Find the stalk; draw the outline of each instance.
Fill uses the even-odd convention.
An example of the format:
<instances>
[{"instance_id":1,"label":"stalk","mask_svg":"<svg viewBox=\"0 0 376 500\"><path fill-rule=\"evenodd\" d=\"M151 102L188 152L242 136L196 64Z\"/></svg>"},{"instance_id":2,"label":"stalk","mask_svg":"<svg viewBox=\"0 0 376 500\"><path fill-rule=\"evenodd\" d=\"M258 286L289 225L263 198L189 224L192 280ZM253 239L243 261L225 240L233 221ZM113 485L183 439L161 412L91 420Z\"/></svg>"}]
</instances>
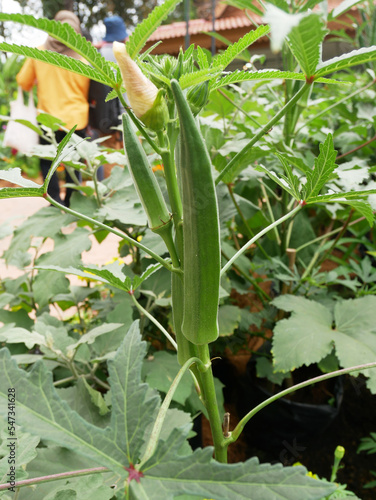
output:
<instances>
[{"instance_id":1,"label":"stalk","mask_svg":"<svg viewBox=\"0 0 376 500\"><path fill-rule=\"evenodd\" d=\"M294 209L289 212L279 219L275 221L261 231L245 244L224 266L221 271L221 276L230 268L235 260L241 255L254 243L262 236L286 220L293 216L302 208L302 204L298 204Z\"/></svg>"},{"instance_id":2,"label":"stalk","mask_svg":"<svg viewBox=\"0 0 376 500\"><path fill-rule=\"evenodd\" d=\"M89 217L70 208L64 206L57 202L47 193L44 197L50 204L80 219L84 220L105 230L110 232L123 239L132 245L137 247L152 257L170 271L173 271L173 267L161 257L153 251L142 244L136 240L130 237L123 232L117 230L107 225Z\"/></svg>"},{"instance_id":3,"label":"stalk","mask_svg":"<svg viewBox=\"0 0 376 500\"><path fill-rule=\"evenodd\" d=\"M183 376L193 363L199 364L199 366L202 366L202 361L198 358L193 357L187 360L183 366L180 369L171 385L159 410L158 415L154 424L146 450L140 462L137 466L137 469L142 469L143 465L151 458L155 451L165 418L175 392Z\"/></svg>"},{"instance_id":4,"label":"stalk","mask_svg":"<svg viewBox=\"0 0 376 500\"><path fill-rule=\"evenodd\" d=\"M260 129L258 133L254 136L246 146L232 158L225 168L220 172L215 181L216 186L220 182L227 173L230 172L234 165L238 162L242 161L247 154L251 149L265 134L269 132L272 128L296 103L304 94L310 87L310 83L306 82L301 88L285 105L265 126Z\"/></svg>"},{"instance_id":5,"label":"stalk","mask_svg":"<svg viewBox=\"0 0 376 500\"><path fill-rule=\"evenodd\" d=\"M201 386L206 409L208 413L215 451L215 458L218 462L227 463L227 446L224 446L224 439L222 427L222 423L220 418L214 383L208 344L197 345L199 356L203 364L198 367L200 372L201 380Z\"/></svg>"},{"instance_id":6,"label":"stalk","mask_svg":"<svg viewBox=\"0 0 376 500\"><path fill-rule=\"evenodd\" d=\"M78 470L70 472L67 472L38 477L19 481L16 482L14 486L17 488L28 486L35 485L52 481L57 481L57 480L73 478L88 475L102 473L111 472L109 468L103 467L96 467L98 468L93 468ZM10 483L0 484L0 491L6 490L12 486Z\"/></svg>"},{"instance_id":7,"label":"stalk","mask_svg":"<svg viewBox=\"0 0 376 500\"><path fill-rule=\"evenodd\" d=\"M298 390L319 382L356 371L372 368L376 368L376 362L369 363L355 366L348 368L337 370L333 372L312 378L281 391L277 394L272 396L255 407L240 421L229 437L225 440L224 445L227 446L237 440L248 421L261 410L273 402Z\"/></svg>"}]
</instances>

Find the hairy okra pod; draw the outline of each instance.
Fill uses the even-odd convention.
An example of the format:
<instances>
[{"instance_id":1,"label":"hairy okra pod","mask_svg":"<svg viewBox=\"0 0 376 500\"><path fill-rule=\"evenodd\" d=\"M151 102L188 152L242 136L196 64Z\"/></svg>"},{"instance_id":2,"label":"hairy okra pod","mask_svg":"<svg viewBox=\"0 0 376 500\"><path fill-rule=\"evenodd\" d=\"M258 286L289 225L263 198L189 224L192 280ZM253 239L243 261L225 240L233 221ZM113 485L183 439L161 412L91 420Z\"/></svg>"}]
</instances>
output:
<instances>
[{"instance_id":1,"label":"hairy okra pod","mask_svg":"<svg viewBox=\"0 0 376 500\"><path fill-rule=\"evenodd\" d=\"M220 271L220 248L219 225L217 201L214 183L211 170L211 161L199 128L180 87L176 80L171 80L171 86L180 121L181 149L181 181L183 212L184 262L184 282L183 286L184 294L183 300L184 308L182 331L185 337L194 344L201 345L214 341L218 336L218 314Z\"/></svg>"}]
</instances>

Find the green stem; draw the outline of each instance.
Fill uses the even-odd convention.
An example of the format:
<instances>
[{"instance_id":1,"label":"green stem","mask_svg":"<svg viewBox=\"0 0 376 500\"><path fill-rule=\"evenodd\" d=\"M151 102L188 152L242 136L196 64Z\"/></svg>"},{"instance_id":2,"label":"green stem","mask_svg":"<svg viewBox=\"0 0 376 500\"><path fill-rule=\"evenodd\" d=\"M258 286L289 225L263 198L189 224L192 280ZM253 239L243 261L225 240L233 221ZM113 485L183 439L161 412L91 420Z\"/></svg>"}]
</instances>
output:
<instances>
[{"instance_id":1,"label":"green stem","mask_svg":"<svg viewBox=\"0 0 376 500\"><path fill-rule=\"evenodd\" d=\"M180 369L169 389L160 408L144 454L138 466L137 464L137 469L142 469L143 465L151 458L155 451L165 418L175 392L183 376L193 363L197 363L202 366L203 362L198 358L192 357L184 363L184 364Z\"/></svg>"},{"instance_id":2,"label":"green stem","mask_svg":"<svg viewBox=\"0 0 376 500\"><path fill-rule=\"evenodd\" d=\"M302 207L299 203L294 209L289 212L279 219L275 221L261 231L245 244L227 263L221 270L221 276L230 268L235 260L241 255L246 252L246 250L262 236L283 222L296 214Z\"/></svg>"},{"instance_id":3,"label":"green stem","mask_svg":"<svg viewBox=\"0 0 376 500\"><path fill-rule=\"evenodd\" d=\"M305 243L297 248L295 252L298 252L311 245L322 240L334 235L342 231L342 226L334 230L324 234L310 241ZM365 220L365 216L360 218L348 224L348 228L349 227Z\"/></svg>"},{"instance_id":4,"label":"green stem","mask_svg":"<svg viewBox=\"0 0 376 500\"><path fill-rule=\"evenodd\" d=\"M160 153L163 163L166 182L175 228L181 221L183 212L182 203L178 187L175 164L173 159L172 152L168 146L166 148L166 141L168 144L168 137L166 137L163 131L158 133L158 138L161 149Z\"/></svg>"},{"instance_id":5,"label":"green stem","mask_svg":"<svg viewBox=\"0 0 376 500\"><path fill-rule=\"evenodd\" d=\"M133 291L130 295L132 299L133 302L139 311L147 317L165 336L170 342L177 351L177 345L175 341L163 326L144 308L139 303L134 296Z\"/></svg>"},{"instance_id":6,"label":"green stem","mask_svg":"<svg viewBox=\"0 0 376 500\"><path fill-rule=\"evenodd\" d=\"M261 124L253 117L248 113L239 105L224 93L222 90L218 89L216 90L228 101L237 109L245 115L248 119L254 123L259 127L261 127ZM249 96L246 97L249 98Z\"/></svg>"},{"instance_id":7,"label":"green stem","mask_svg":"<svg viewBox=\"0 0 376 500\"><path fill-rule=\"evenodd\" d=\"M116 89L118 96L119 99L124 108L135 125L145 139L151 146L156 153L160 155L160 150L158 146L149 135L147 131L140 120L134 115L133 111L129 107L119 89Z\"/></svg>"},{"instance_id":8,"label":"green stem","mask_svg":"<svg viewBox=\"0 0 376 500\"><path fill-rule=\"evenodd\" d=\"M364 364L343 369L338 370L327 374L321 375L290 387L272 396L255 407L244 417L241 420L234 429L229 438L225 439L225 445L227 446L237 440L248 421L261 410L275 401L298 390L319 382L356 371L372 368L376 368L376 362L371 362L373 363Z\"/></svg>"},{"instance_id":9,"label":"green stem","mask_svg":"<svg viewBox=\"0 0 376 500\"><path fill-rule=\"evenodd\" d=\"M366 90L373 85L374 85L375 81L376 80L374 80L370 82L370 83L358 90L338 101L337 101L333 104L322 111L316 114L311 118L304 123L296 132L296 135L302 130L310 123L314 120L320 117L330 111L337 106L350 99L360 93Z\"/></svg>"},{"instance_id":10,"label":"green stem","mask_svg":"<svg viewBox=\"0 0 376 500\"><path fill-rule=\"evenodd\" d=\"M227 184L228 189L230 196L237 211L248 233L248 237L253 237L254 233L253 232L249 226L247 221L243 213L240 208L239 204L236 200L231 184ZM256 244L259 249L265 257L270 261L270 257L262 246L258 241Z\"/></svg>"},{"instance_id":11,"label":"green stem","mask_svg":"<svg viewBox=\"0 0 376 500\"><path fill-rule=\"evenodd\" d=\"M236 163L241 162L251 149L265 134L269 132L272 127L284 116L291 107L295 105L308 89L311 84L305 83L301 88L285 105L266 125L262 127L259 131L242 150L235 155L230 161L224 169L220 172L215 181L217 185L227 173L233 168Z\"/></svg>"},{"instance_id":12,"label":"green stem","mask_svg":"<svg viewBox=\"0 0 376 500\"><path fill-rule=\"evenodd\" d=\"M227 463L227 447L223 447L224 438L222 428L222 423L220 417L216 395L210 357L208 344L206 344L197 346L199 357L203 363L203 365L199 366L201 387L203 393L203 397L208 414L215 451L215 457L218 462Z\"/></svg>"},{"instance_id":13,"label":"green stem","mask_svg":"<svg viewBox=\"0 0 376 500\"><path fill-rule=\"evenodd\" d=\"M263 196L264 196L270 218L274 224L275 220L272 208L266 191L263 183L261 183L261 188ZM280 247L281 244L281 239L276 226L273 229L277 242L277 243Z\"/></svg>"},{"instance_id":14,"label":"green stem","mask_svg":"<svg viewBox=\"0 0 376 500\"><path fill-rule=\"evenodd\" d=\"M85 469L69 472L60 473L51 475L34 478L18 481L15 483L15 487L20 488L20 487L29 486L36 484L47 483L45 482L55 481L63 479L67 479L82 476L107 472L111 472L108 468L104 467L96 467L98 468ZM10 483L0 484L0 491L4 491L11 487Z\"/></svg>"},{"instance_id":15,"label":"green stem","mask_svg":"<svg viewBox=\"0 0 376 500\"><path fill-rule=\"evenodd\" d=\"M169 271L173 271L173 267L169 264L161 257L150 249L146 247L140 243L136 240L128 236L124 233L113 228L92 218L62 205L56 201L46 192L45 199L54 206L78 218L86 221L90 223L108 231L112 233L131 244L139 248L152 257L158 262L168 269Z\"/></svg>"}]
</instances>

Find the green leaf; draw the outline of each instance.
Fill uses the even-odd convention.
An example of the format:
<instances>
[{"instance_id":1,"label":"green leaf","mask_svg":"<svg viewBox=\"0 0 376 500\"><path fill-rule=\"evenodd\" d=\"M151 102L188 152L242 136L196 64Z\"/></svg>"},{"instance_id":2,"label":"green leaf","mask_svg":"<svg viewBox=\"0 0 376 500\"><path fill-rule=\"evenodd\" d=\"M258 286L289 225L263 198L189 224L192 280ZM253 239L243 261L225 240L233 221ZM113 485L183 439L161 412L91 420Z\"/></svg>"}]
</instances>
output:
<instances>
[{"instance_id":1,"label":"green leaf","mask_svg":"<svg viewBox=\"0 0 376 500\"><path fill-rule=\"evenodd\" d=\"M258 459L254 457L244 463L230 464L222 464L212 460L212 448L199 449L189 456L182 456L179 452L184 439L181 432L175 429L168 441L160 444L155 454L145 465L145 474L139 483L133 481L130 486L131 498L135 499L171 500L179 494L189 494L217 500L227 500L234 498L238 500L249 500L252 491L252 498L267 500L301 500L318 499L330 493L334 488L333 484L312 479L306 476L306 471L302 466L283 468L281 464L272 465L268 464L259 464Z\"/></svg>"},{"instance_id":2,"label":"green leaf","mask_svg":"<svg viewBox=\"0 0 376 500\"><path fill-rule=\"evenodd\" d=\"M199 45L197 48L197 58L200 69L208 69L209 67L209 63L207 55L204 51Z\"/></svg>"},{"instance_id":3,"label":"green leaf","mask_svg":"<svg viewBox=\"0 0 376 500\"><path fill-rule=\"evenodd\" d=\"M250 71L235 70L222 78L212 83L211 90L215 90L221 87L236 83L247 81L263 81L280 79L291 80L306 81L306 77L303 73L299 73L286 71L282 71L274 69L263 69L265 70ZM348 84L347 82L341 82L332 79L318 78L314 80L317 82L331 84L337 84L341 83Z\"/></svg>"},{"instance_id":4,"label":"green leaf","mask_svg":"<svg viewBox=\"0 0 376 500\"><path fill-rule=\"evenodd\" d=\"M239 9L244 10L248 10L255 13L261 17L263 16L263 11L261 10L256 6L248 0L226 0L224 3L231 5L238 8Z\"/></svg>"},{"instance_id":5,"label":"green leaf","mask_svg":"<svg viewBox=\"0 0 376 500\"><path fill-rule=\"evenodd\" d=\"M10 14L0 13L0 21L11 21L16 22L37 28L47 33L63 43L85 59L91 64L86 64L79 60L62 55L55 52L43 51L27 47L12 45L5 43L0 43L0 49L34 58L69 70L83 75L111 86L115 86L114 74L110 65L91 43L82 36L76 33L74 29L67 23L63 23L43 18L39 19L32 15Z\"/></svg>"},{"instance_id":6,"label":"green leaf","mask_svg":"<svg viewBox=\"0 0 376 500\"><path fill-rule=\"evenodd\" d=\"M140 449L144 441L144 431L155 418L160 401L156 393L145 384L141 383L141 364L146 352L146 344L141 340L137 321L128 332L114 359L108 363L112 398L112 411L110 427L102 429L88 423L68 406L66 402L60 399L53 385L51 373L47 371L43 363L37 362L29 373L20 370L11 358L8 349L0 350L0 371L9 383L0 386L0 415L6 416L8 409L8 396L7 387L15 387L17 402L17 420L20 425L34 435L42 436L46 440L68 448L85 457L95 464L106 466L124 478L126 473L124 469L130 462L136 463L139 457Z\"/></svg>"},{"instance_id":7,"label":"green leaf","mask_svg":"<svg viewBox=\"0 0 376 500\"><path fill-rule=\"evenodd\" d=\"M354 6L360 3L363 0L344 0L329 13L328 17L328 21L330 21L340 16L344 13L348 11Z\"/></svg>"},{"instance_id":8,"label":"green leaf","mask_svg":"<svg viewBox=\"0 0 376 500\"><path fill-rule=\"evenodd\" d=\"M365 197L371 194L376 194L376 189L369 189L371 190L352 191L343 193L343 192L334 193L322 195L317 196L310 198L307 204L311 204L315 203L335 201L341 202L347 200L361 200Z\"/></svg>"},{"instance_id":9,"label":"green leaf","mask_svg":"<svg viewBox=\"0 0 376 500\"><path fill-rule=\"evenodd\" d=\"M279 321L274 329L273 338L273 352L276 371L289 371L301 366L319 362L332 352L333 348L342 368L346 368L374 361L376 354L376 296L367 296L356 299L343 300L335 304L333 313L331 308L307 299L290 295L283 295L272 301L276 307L292 313L290 318ZM367 385L372 392L376 394L376 370L369 369L361 372L368 378Z\"/></svg>"},{"instance_id":10,"label":"green leaf","mask_svg":"<svg viewBox=\"0 0 376 500\"><path fill-rule=\"evenodd\" d=\"M77 349L80 345L85 344L92 344L96 339L98 337L107 333L115 330L123 326L121 323L105 323L101 325L92 329L87 333L83 334L78 341L68 347L68 349Z\"/></svg>"},{"instance_id":11,"label":"green leaf","mask_svg":"<svg viewBox=\"0 0 376 500\"><path fill-rule=\"evenodd\" d=\"M282 164L287 176L285 179L286 179L288 183L292 193L295 199L299 201L301 200L300 191L300 182L297 176L293 174L292 168L286 160L284 156L280 155L279 153L275 153L277 157L278 157Z\"/></svg>"},{"instance_id":12,"label":"green leaf","mask_svg":"<svg viewBox=\"0 0 376 500\"><path fill-rule=\"evenodd\" d=\"M320 61L322 41L328 32L320 15L313 13L303 17L299 24L292 29L288 36L288 44L294 56L298 62L303 72L308 78L315 74L316 68Z\"/></svg>"},{"instance_id":13,"label":"green leaf","mask_svg":"<svg viewBox=\"0 0 376 500\"><path fill-rule=\"evenodd\" d=\"M33 460L37 455L36 447L38 446L40 440L39 437L33 436L27 433L22 432L20 429L16 428L15 436L17 440L16 455L14 462L9 462L10 458L10 449L8 446L10 437L7 428L6 421L2 422L0 421L2 425L2 431L0 435L0 485L9 482L9 476L6 475L10 472L10 466L14 466L16 471L16 477L18 481L25 478L29 475L25 470L27 464Z\"/></svg>"},{"instance_id":14,"label":"green leaf","mask_svg":"<svg viewBox=\"0 0 376 500\"><path fill-rule=\"evenodd\" d=\"M259 171L264 173L292 196L295 198L293 189L289 186L289 182L285 175L279 174L278 176L275 172L271 171L270 171L263 166L261 165L256 165L258 166L254 167L256 171Z\"/></svg>"},{"instance_id":15,"label":"green leaf","mask_svg":"<svg viewBox=\"0 0 376 500\"><path fill-rule=\"evenodd\" d=\"M185 89L198 84L209 80L221 73L221 68L208 68L206 69L199 70L191 73L187 73L182 75L179 80L179 83L182 89Z\"/></svg>"},{"instance_id":16,"label":"green leaf","mask_svg":"<svg viewBox=\"0 0 376 500\"><path fill-rule=\"evenodd\" d=\"M153 388L164 393L167 393L174 379L179 372L180 366L178 363L176 354L169 353L165 351L157 351L150 360L149 357L144 361L142 371L145 381ZM190 395L193 387L193 380L189 373L186 373L183 377L174 394L173 400L183 406Z\"/></svg>"},{"instance_id":17,"label":"green leaf","mask_svg":"<svg viewBox=\"0 0 376 500\"><path fill-rule=\"evenodd\" d=\"M316 77L320 77L334 72L335 71L339 71L355 65L359 65L364 64L370 61L376 60L376 46L372 46L355 50L341 56L336 57L321 63L317 66Z\"/></svg>"},{"instance_id":18,"label":"green leaf","mask_svg":"<svg viewBox=\"0 0 376 500\"><path fill-rule=\"evenodd\" d=\"M0 170L0 180L4 180L11 183L16 184L23 187L6 187L0 188L0 199L5 198L37 196L39 197L43 196L44 191L43 184L42 186L30 180L23 177L22 172L20 168L14 168L7 170Z\"/></svg>"},{"instance_id":19,"label":"green leaf","mask_svg":"<svg viewBox=\"0 0 376 500\"><path fill-rule=\"evenodd\" d=\"M284 319L278 322L274 330L273 337L273 353L276 371L286 372L292 370L305 364L308 365L318 362L331 352L332 348L331 331L332 319L332 315L328 309L317 302L308 300L304 298L290 295L283 295L273 300L272 304L278 308L293 313L289 319Z\"/></svg>"},{"instance_id":20,"label":"green leaf","mask_svg":"<svg viewBox=\"0 0 376 500\"><path fill-rule=\"evenodd\" d=\"M215 58L213 62L214 67L220 66L224 69L242 52L246 49L257 40L268 33L270 29L268 25L264 25L259 27L255 30L251 31L245 35L236 42L232 44L222 53Z\"/></svg>"},{"instance_id":21,"label":"green leaf","mask_svg":"<svg viewBox=\"0 0 376 500\"><path fill-rule=\"evenodd\" d=\"M24 343L28 349L32 349L36 345L40 345L45 343L45 338L37 332L31 332L23 328L17 327L12 324L7 324L0 328L0 342L6 342L10 344L15 343Z\"/></svg>"},{"instance_id":22,"label":"green leaf","mask_svg":"<svg viewBox=\"0 0 376 500\"><path fill-rule=\"evenodd\" d=\"M241 311L238 306L228 305L224 305L219 307L218 319L219 327L219 336L225 336L232 335L239 325L241 318Z\"/></svg>"},{"instance_id":23,"label":"green leaf","mask_svg":"<svg viewBox=\"0 0 376 500\"><path fill-rule=\"evenodd\" d=\"M59 262L61 266L78 266L81 262L81 252L88 251L91 247L91 241L89 238L90 233L87 229L78 227L71 233L66 235L64 234L58 234L53 237L54 241L54 250L44 254L37 260L37 264L45 266L53 265L54 262Z\"/></svg>"},{"instance_id":24,"label":"green leaf","mask_svg":"<svg viewBox=\"0 0 376 500\"><path fill-rule=\"evenodd\" d=\"M307 181L305 188L305 198L307 202L312 197L319 195L322 188L326 183L337 166L335 162L337 152L334 148L332 135L328 134L325 142L319 145L320 151L319 156L315 159L313 172L306 171Z\"/></svg>"},{"instance_id":25,"label":"green leaf","mask_svg":"<svg viewBox=\"0 0 376 500\"><path fill-rule=\"evenodd\" d=\"M137 25L126 44L127 52L132 59L136 57L144 46L150 36L162 22L175 8L182 0L165 0L164 3L154 8L147 18Z\"/></svg>"},{"instance_id":26,"label":"green leaf","mask_svg":"<svg viewBox=\"0 0 376 500\"><path fill-rule=\"evenodd\" d=\"M372 207L367 201L345 200L341 200L340 203L343 204L350 206L364 217L365 217L369 225L372 227L375 221L375 217L373 208Z\"/></svg>"}]
</instances>

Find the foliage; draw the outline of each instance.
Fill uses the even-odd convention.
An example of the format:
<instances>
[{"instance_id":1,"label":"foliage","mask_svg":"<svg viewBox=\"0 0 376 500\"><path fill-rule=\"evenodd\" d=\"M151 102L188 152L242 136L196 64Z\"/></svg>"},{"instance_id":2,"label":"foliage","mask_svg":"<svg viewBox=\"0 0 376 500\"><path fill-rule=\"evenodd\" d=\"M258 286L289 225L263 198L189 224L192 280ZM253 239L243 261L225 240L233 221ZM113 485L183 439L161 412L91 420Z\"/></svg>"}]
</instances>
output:
<instances>
[{"instance_id":1,"label":"foliage","mask_svg":"<svg viewBox=\"0 0 376 500\"><path fill-rule=\"evenodd\" d=\"M373 243L366 238L374 221L372 196L376 193L368 141L374 132L373 107L369 105L374 74L331 73L376 60L376 47L366 47L322 63L320 57L327 26L321 14L308 11L317 2L305 2L299 12L289 13L286 2L272 2L285 12L292 30L284 34L285 70L243 70L227 74L226 68L251 43L267 33L268 27L258 28L214 58L192 46L176 58L139 54L146 40L177 3L172 0L161 5L135 29L127 46L130 55L165 97L170 119L163 131L150 132L125 104L120 74L79 35L55 22L24 15L0 14L0 18L44 29L83 56L89 64L51 56L47 52L1 43L1 49L42 60L112 86L140 134L140 138L164 198L169 205L175 238L166 245L146 224L147 218L132 181L132 154L100 148L100 141L80 141L72 129L58 146L51 138L51 130L59 129L59 121L45 114L39 115L38 131L52 143L37 149L34 154L54 160L49 175L42 185L24 178L17 169L0 172L0 177L19 187L2 187L0 197L41 196L57 208L45 207L15 229L12 241L4 256L7 262L26 270L18 280L2 280L0 341L7 344L1 351L2 372L16 390L17 420L22 432L37 436L26 456L24 470L37 485L42 474L49 474L55 485L49 490L41 483L36 488L37 498L80 498L102 494L101 498L173 498L179 495L225 499L236 492L237 498L248 498L251 487L254 498L321 499L336 491L334 483L310 478L304 468L261 464L254 458L238 464L226 465L227 447L238 438L252 411L229 433L223 433L218 393L211 371L211 356L227 346L247 343L251 328L261 337L274 327L273 350L276 367L283 372L309 362L327 366L328 354L344 368L341 373L358 372L367 361L368 386L374 390L374 292L372 262ZM191 320L194 294L183 287L192 281L218 305L219 339L213 342L210 354L207 338L184 335L184 314ZM49 178L61 163L86 173L92 180L76 188L70 208L59 206L47 193ZM83 265L82 253L90 248L92 235L100 242L111 232L119 237L119 256L103 267ZM192 451L187 440L191 435L191 416L201 411L210 418L215 457L212 448ZM222 266L207 289L202 257L215 244L206 240L219 224ZM341 251L337 268L326 275L320 265L335 249ZM104 182L96 181L96 170L102 162L118 164ZM257 313L241 309L234 298L251 293ZM6 418L8 405L7 387L1 387L0 412ZM51 306L75 312L67 319L50 316ZM362 244L370 259L361 262L355 251ZM66 276L82 278L83 286L72 286ZM53 240L54 250L43 253L43 242ZM197 251L190 253L189 239L194 234ZM209 202L211 227L204 228ZM194 95L194 113L202 115L197 120L189 110ZM26 488L19 488L19 499L30 494ZM354 111L346 109L351 95ZM173 350L177 344L180 368ZM361 351L352 348L355 342L362 347Z\"/></svg>"}]
</instances>

